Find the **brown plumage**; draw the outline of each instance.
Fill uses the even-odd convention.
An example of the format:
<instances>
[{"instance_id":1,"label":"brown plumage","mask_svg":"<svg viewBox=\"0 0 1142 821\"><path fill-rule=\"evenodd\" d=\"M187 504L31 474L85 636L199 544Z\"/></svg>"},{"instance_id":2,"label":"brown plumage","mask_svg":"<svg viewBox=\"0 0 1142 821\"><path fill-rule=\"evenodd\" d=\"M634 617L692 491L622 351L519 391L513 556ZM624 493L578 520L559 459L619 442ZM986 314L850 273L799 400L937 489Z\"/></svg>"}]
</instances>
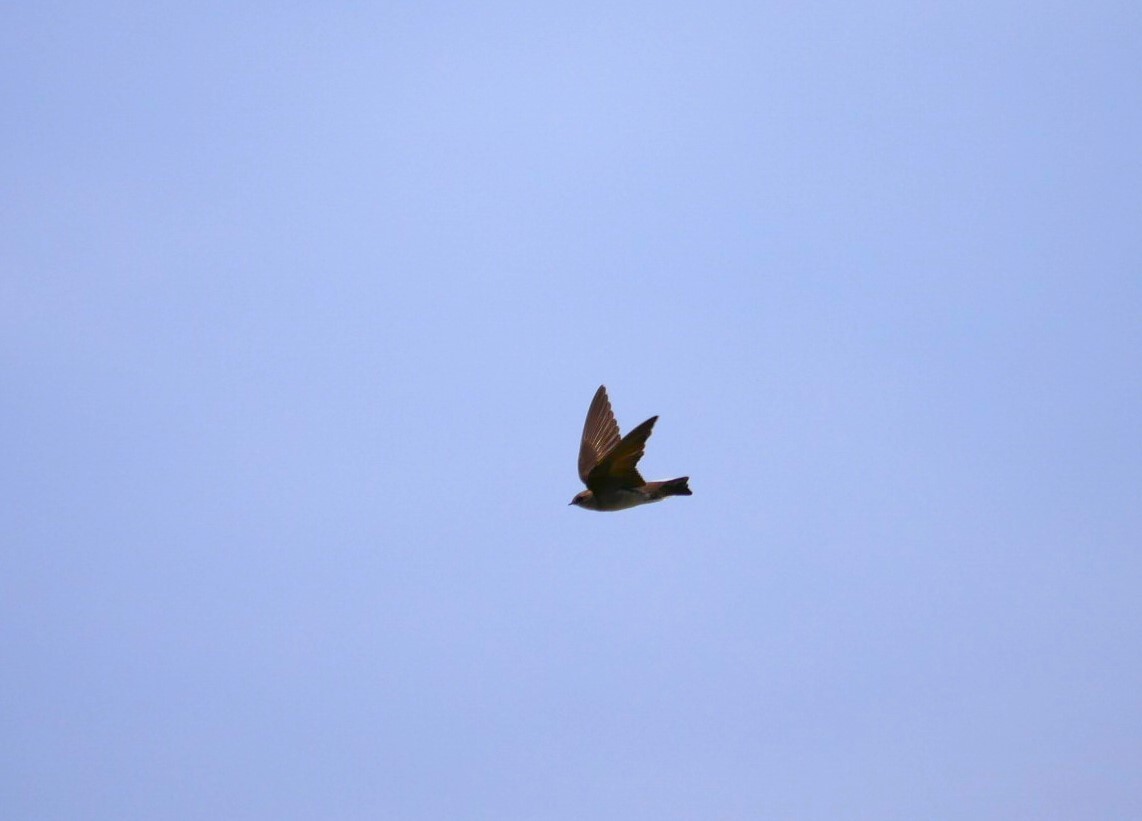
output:
<instances>
[{"instance_id":1,"label":"brown plumage","mask_svg":"<svg viewBox=\"0 0 1142 821\"><path fill-rule=\"evenodd\" d=\"M593 510L613 511L657 501L672 495L692 495L688 485L688 477L647 483L636 468L658 417L654 416L639 425L625 437L620 437L620 431L611 409L605 386L600 386L591 403L584 425L578 463L579 476L588 488L575 496L570 504Z\"/></svg>"}]
</instances>

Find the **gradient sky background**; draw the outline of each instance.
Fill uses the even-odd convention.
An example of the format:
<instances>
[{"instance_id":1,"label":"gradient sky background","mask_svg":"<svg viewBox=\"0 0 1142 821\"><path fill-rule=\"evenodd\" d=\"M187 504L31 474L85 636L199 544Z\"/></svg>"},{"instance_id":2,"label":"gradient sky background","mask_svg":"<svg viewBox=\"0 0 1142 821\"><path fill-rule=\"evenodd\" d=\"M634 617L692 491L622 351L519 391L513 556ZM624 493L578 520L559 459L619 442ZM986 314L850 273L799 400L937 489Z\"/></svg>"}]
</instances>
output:
<instances>
[{"instance_id":1,"label":"gradient sky background","mask_svg":"<svg viewBox=\"0 0 1142 821\"><path fill-rule=\"evenodd\" d=\"M0 815L7 819L1077 819L1142 818L1142 14L1137 3L987 3L194 3L8 3L0 16L2 104L0 634ZM642 466L648 479L690 474L695 496L613 515L569 509L582 416L598 384L607 383L622 430L661 414Z\"/></svg>"}]
</instances>

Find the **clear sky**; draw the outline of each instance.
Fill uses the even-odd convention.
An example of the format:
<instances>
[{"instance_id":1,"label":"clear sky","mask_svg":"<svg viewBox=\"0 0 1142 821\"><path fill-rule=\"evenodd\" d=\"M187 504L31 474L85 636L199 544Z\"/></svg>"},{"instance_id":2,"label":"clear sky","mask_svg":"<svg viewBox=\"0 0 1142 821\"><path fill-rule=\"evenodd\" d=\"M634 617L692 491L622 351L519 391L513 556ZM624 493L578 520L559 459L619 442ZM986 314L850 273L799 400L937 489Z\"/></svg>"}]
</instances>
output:
<instances>
[{"instance_id":1,"label":"clear sky","mask_svg":"<svg viewBox=\"0 0 1142 821\"><path fill-rule=\"evenodd\" d=\"M1142 23L1138 3L59 3L8 3L0 14L0 174L0 816L6 819L1118 819L1142 817ZM690 475L694 496L610 515L570 508L583 415L604 382L623 430L660 414L641 467L648 479Z\"/></svg>"}]
</instances>

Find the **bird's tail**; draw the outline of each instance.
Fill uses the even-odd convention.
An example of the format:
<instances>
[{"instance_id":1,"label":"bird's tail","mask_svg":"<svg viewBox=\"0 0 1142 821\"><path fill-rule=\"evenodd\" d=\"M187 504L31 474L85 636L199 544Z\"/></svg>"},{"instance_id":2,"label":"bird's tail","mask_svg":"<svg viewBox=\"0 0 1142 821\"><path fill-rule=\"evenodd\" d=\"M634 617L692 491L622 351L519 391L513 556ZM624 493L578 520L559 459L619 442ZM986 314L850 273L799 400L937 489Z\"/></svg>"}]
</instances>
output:
<instances>
[{"instance_id":1,"label":"bird's tail","mask_svg":"<svg viewBox=\"0 0 1142 821\"><path fill-rule=\"evenodd\" d=\"M671 496L675 495L684 496L690 496L692 493L688 485L689 476L665 481L661 483L658 493L659 497Z\"/></svg>"}]
</instances>

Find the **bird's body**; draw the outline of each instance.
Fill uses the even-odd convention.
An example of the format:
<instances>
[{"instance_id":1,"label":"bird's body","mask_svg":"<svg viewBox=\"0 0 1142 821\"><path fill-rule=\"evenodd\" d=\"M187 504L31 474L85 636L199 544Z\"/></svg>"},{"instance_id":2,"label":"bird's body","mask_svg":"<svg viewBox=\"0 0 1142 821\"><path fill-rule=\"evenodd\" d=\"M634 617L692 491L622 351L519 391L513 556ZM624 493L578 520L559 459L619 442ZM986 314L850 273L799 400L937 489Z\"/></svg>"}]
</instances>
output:
<instances>
[{"instance_id":1,"label":"bird's body","mask_svg":"<svg viewBox=\"0 0 1142 821\"><path fill-rule=\"evenodd\" d=\"M616 511L657 501L672 495L689 496L688 477L647 483L639 474L637 465L657 418L653 417L640 424L625 437L621 437L604 386L599 386L585 420L579 455L579 476L588 488L576 495L570 504L597 511Z\"/></svg>"},{"instance_id":2,"label":"bird's body","mask_svg":"<svg viewBox=\"0 0 1142 821\"><path fill-rule=\"evenodd\" d=\"M648 483L640 488L616 488L597 495L590 490L586 490L577 495L572 503L587 509L601 511L615 511L659 501L671 495L693 495L687 486L688 476L673 480Z\"/></svg>"}]
</instances>

